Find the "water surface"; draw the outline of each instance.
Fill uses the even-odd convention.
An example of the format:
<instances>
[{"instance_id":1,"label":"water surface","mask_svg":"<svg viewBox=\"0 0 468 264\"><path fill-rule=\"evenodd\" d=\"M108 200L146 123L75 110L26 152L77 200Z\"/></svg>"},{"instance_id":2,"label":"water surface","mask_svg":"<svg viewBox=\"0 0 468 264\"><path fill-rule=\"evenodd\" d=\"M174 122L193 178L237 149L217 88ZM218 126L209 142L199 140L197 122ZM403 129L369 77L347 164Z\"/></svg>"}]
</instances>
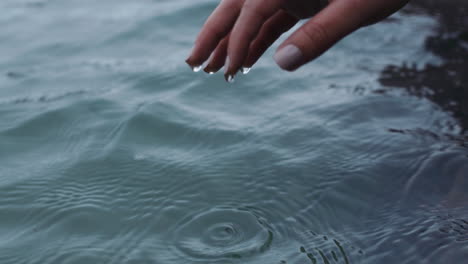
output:
<instances>
[{"instance_id":1,"label":"water surface","mask_svg":"<svg viewBox=\"0 0 468 264\"><path fill-rule=\"evenodd\" d=\"M2 11L0 41L0 263L165 263L426 263L457 263L468 257L468 153L463 140L464 128L451 113L425 97L415 96L382 80L381 72L390 65L403 65L416 70L443 63L445 59L425 49L426 40L439 27L435 18L419 13L399 13L384 23L363 29L341 42L327 54L295 73L281 72L271 59L272 50L245 76L239 76L234 84L226 84L220 74L210 76L192 73L183 62L200 27L218 1L178 1L3 0L0 5Z\"/></svg>"}]
</instances>

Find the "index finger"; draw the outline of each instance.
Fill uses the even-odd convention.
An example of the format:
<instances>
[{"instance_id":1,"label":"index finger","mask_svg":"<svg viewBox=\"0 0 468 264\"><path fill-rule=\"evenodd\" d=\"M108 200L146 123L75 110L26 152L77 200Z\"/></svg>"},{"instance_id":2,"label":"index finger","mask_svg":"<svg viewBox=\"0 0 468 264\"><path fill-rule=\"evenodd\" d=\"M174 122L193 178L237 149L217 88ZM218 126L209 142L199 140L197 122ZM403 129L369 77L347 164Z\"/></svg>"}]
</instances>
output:
<instances>
[{"instance_id":1,"label":"index finger","mask_svg":"<svg viewBox=\"0 0 468 264\"><path fill-rule=\"evenodd\" d=\"M226 65L227 67L225 74L226 78L232 77L242 65L247 55L250 44L258 33L262 25L273 15L280 9L284 1L285 0L246 0L243 6L240 14L231 33L228 48L229 65Z\"/></svg>"},{"instance_id":2,"label":"index finger","mask_svg":"<svg viewBox=\"0 0 468 264\"><path fill-rule=\"evenodd\" d=\"M244 0L223 0L208 18L197 37L192 51L189 57L186 61L190 66L195 67L199 66L205 62L221 40L230 32L241 10Z\"/></svg>"}]
</instances>

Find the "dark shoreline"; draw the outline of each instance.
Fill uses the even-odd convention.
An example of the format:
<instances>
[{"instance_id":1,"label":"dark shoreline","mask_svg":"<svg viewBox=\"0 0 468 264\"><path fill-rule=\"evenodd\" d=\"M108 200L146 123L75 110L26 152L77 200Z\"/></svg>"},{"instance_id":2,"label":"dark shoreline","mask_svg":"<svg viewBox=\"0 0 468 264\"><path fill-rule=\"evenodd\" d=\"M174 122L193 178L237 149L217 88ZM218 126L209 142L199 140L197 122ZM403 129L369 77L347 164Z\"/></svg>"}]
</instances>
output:
<instances>
[{"instance_id":1,"label":"dark shoreline","mask_svg":"<svg viewBox=\"0 0 468 264\"><path fill-rule=\"evenodd\" d=\"M389 65L382 71L379 81L383 86L403 88L407 90L409 94L420 97L424 97L435 103L448 112L457 120L462 130L459 134L467 143L468 139L468 2L464 0L413 0L403 11L410 13L421 13L433 16L439 21L438 27L432 35L426 39L424 48L440 57L444 62L440 65L426 65L422 70L409 66L411 62L398 65Z\"/></svg>"}]
</instances>

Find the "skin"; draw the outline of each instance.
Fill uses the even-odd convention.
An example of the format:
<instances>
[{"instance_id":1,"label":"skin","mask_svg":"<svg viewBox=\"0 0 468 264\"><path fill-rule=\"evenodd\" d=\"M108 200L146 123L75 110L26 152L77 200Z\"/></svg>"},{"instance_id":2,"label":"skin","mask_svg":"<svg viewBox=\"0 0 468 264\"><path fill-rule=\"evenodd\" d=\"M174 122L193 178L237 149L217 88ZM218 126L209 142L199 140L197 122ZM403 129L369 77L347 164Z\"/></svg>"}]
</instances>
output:
<instances>
[{"instance_id":1,"label":"skin","mask_svg":"<svg viewBox=\"0 0 468 264\"><path fill-rule=\"evenodd\" d=\"M330 0L327 4L327 0L222 0L218 6L208 18L196 39L193 50L186 61L191 67L202 65L205 61L209 60L204 70L211 73L216 72L225 65L225 77L233 76L243 67L251 68L263 54L282 34L290 29L301 19L308 19L304 25L290 35L278 48L277 52L286 46L292 44L300 50L301 56L298 63L292 67L283 67L284 70L293 71L316 58L330 48L337 42L349 34L360 28L380 21L403 7L410 0Z\"/></svg>"}]
</instances>

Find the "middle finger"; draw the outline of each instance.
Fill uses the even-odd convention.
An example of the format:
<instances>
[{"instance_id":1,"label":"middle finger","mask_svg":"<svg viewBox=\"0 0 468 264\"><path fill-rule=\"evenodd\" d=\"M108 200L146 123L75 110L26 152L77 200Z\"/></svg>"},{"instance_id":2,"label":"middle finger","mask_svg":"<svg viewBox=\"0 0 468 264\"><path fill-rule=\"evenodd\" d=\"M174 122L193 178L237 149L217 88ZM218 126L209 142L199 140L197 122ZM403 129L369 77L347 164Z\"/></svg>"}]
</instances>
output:
<instances>
[{"instance_id":1,"label":"middle finger","mask_svg":"<svg viewBox=\"0 0 468 264\"><path fill-rule=\"evenodd\" d=\"M242 65L247 55L250 44L257 34L264 23L274 14L279 10L280 10L284 0L246 0L243 6L240 14L231 32L229 40L228 49L229 65L226 66L225 78L228 79L232 78Z\"/></svg>"}]
</instances>

